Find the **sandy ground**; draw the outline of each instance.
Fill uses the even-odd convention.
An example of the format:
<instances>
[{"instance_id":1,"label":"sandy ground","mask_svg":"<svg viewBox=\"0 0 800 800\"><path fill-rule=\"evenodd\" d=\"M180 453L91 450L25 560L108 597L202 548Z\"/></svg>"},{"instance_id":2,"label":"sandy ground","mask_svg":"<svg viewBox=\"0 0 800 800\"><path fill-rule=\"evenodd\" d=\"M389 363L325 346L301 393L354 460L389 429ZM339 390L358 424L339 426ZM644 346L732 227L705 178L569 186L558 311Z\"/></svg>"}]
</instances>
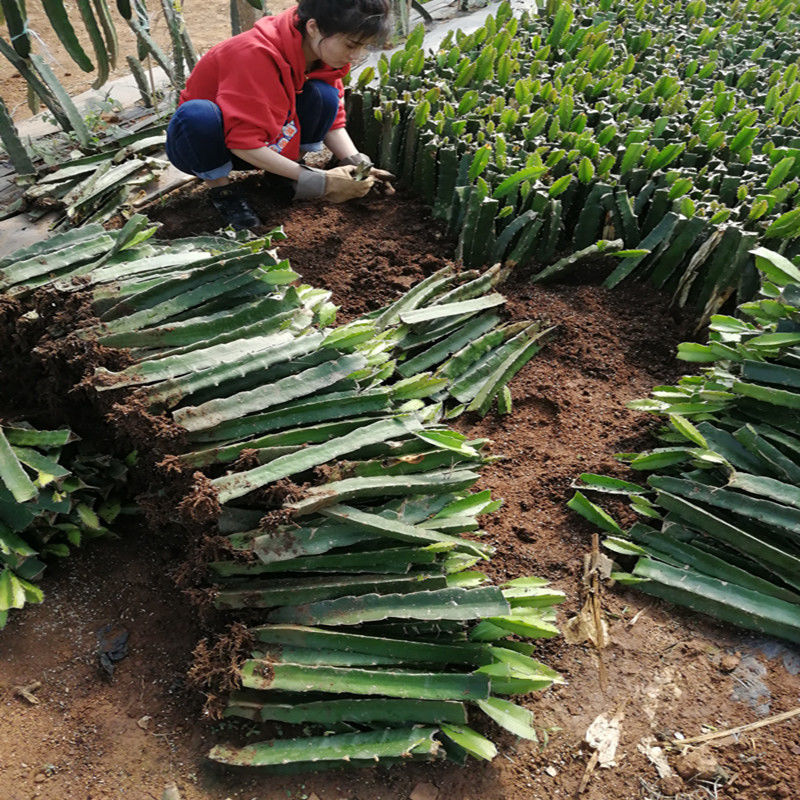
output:
<instances>
[{"instance_id":1,"label":"sandy ground","mask_svg":"<svg viewBox=\"0 0 800 800\"><path fill-rule=\"evenodd\" d=\"M37 0L28 0L29 28L35 33L33 51L46 58L57 77L71 95L77 95L89 89L94 79L94 73L84 73L69 57L54 34L41 5ZM183 7L187 27L196 49L201 54L218 42L231 35L229 0L185 0ZM6 59L0 57L0 95L12 113L14 120L18 122L30 116L31 112L27 105L26 83ZM111 72L110 79L122 77L129 72L125 59L125 55L135 55L136 49L135 37L112 1L108 3L117 29L120 51L117 68ZM160 3L149 0L147 4L152 18L151 29L153 37L164 48L169 48L169 34L162 15ZM67 0L67 9L77 35L87 53L91 55L91 48L74 1ZM270 0L269 7L273 14L294 4L289 0ZM4 25L1 31L8 36Z\"/></svg>"}]
</instances>

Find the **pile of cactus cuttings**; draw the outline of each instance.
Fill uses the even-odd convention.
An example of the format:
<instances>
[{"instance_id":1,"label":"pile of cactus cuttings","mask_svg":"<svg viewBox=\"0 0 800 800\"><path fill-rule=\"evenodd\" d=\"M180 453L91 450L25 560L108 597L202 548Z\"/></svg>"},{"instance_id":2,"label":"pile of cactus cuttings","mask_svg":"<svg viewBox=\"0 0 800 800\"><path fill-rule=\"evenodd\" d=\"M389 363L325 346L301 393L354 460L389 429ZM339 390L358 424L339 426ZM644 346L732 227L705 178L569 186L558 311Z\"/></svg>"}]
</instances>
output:
<instances>
[{"instance_id":1,"label":"pile of cactus cuttings","mask_svg":"<svg viewBox=\"0 0 800 800\"><path fill-rule=\"evenodd\" d=\"M800 167L798 43L800 28L797 0L702 0L667 2L608 0L575 5L563 0L535 13L515 17L506 2L475 32L449 34L434 53L426 53L421 26L402 48L361 74L349 97L351 127L360 147L415 188L459 240L459 253L469 267L500 260L539 282L579 270L581 258L603 254L621 259L605 282L609 288L634 275L672 293L676 304L715 314L733 292L741 303L758 292L758 274L749 251L766 240L790 258L800 253Z\"/></svg>"},{"instance_id":2,"label":"pile of cactus cuttings","mask_svg":"<svg viewBox=\"0 0 800 800\"><path fill-rule=\"evenodd\" d=\"M116 420L159 417L178 435L161 443L164 471L160 490L168 494L171 476L183 495L176 501L188 524L216 538L215 557L207 566L214 605L228 623L246 623L250 649L239 663L224 714L262 723L297 723L297 735L239 747L220 743L210 756L224 763L300 769L414 760L492 758L496 746L468 723L481 714L521 737L536 738L532 712L508 699L560 683L559 675L535 658L535 639L557 636L554 607L564 596L541 579L523 576L495 586L480 569L494 553L481 528L480 516L497 511L502 503L476 488L482 465L492 460L485 440L469 440L446 423L464 412L512 414L511 379L537 352L553 329L540 321L507 321L497 286L505 275L498 265L484 271L446 268L434 273L386 307L337 327L330 292L306 286L273 247L282 231L245 243L214 237L158 243L145 218L135 216L118 232L90 225L59 235L0 261L0 289L23 306L44 291L84 302L84 321L71 335L81 342L127 353L124 369L95 368L84 382L99 408L116 408ZM154 449L154 442L131 424L124 431L141 453Z\"/></svg>"},{"instance_id":3,"label":"pile of cactus cuttings","mask_svg":"<svg viewBox=\"0 0 800 800\"><path fill-rule=\"evenodd\" d=\"M0 219L24 211L29 219L37 219L49 212L56 212L57 217L50 225L51 231L95 223L103 223L118 215L128 213L132 204L142 197L145 190L167 166L167 161L154 155L162 151L165 141L163 124L120 137L112 144L91 155L83 156L79 152L74 153L68 164L49 171L41 170L38 176L29 175L17 181L25 187L21 197L0 212Z\"/></svg>"},{"instance_id":4,"label":"pile of cactus cuttings","mask_svg":"<svg viewBox=\"0 0 800 800\"><path fill-rule=\"evenodd\" d=\"M748 629L800 643L800 269L780 254L761 248L752 253L764 280L758 297L738 307L738 316L713 315L707 344L688 342L679 346L678 358L704 366L701 373L683 377L675 386L656 386L649 398L632 402L631 407L663 417L667 423L661 432L662 446L646 452L618 455L634 470L649 472L646 485L598 475L582 474L570 506L609 533L604 544L621 559L634 563L630 573L619 572L615 577L648 593ZM611 514L585 496L584 492L627 495L641 519L625 531Z\"/></svg>"}]
</instances>

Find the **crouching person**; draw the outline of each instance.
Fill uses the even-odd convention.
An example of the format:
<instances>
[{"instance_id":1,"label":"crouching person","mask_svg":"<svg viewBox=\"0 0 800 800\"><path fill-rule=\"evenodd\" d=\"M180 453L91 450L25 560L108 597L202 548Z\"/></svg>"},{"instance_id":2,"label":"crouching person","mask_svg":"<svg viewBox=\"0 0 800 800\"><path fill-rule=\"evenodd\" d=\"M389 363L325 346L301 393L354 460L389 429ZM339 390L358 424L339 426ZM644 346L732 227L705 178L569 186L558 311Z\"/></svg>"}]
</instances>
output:
<instances>
[{"instance_id":1,"label":"crouching person","mask_svg":"<svg viewBox=\"0 0 800 800\"><path fill-rule=\"evenodd\" d=\"M229 178L230 171L260 169L291 182L295 200L325 200L338 203L366 195L376 181L388 181L390 173L372 168L363 180L356 169L370 159L357 151L346 129L342 79L370 45L382 43L389 30L389 0L300 0L299 5L279 14L257 21L254 28L214 46L200 59L188 79L167 131L166 155L179 170L204 178L213 204L224 220L238 230L259 225L257 216ZM299 164L302 153L321 150L324 143L338 160L339 166L326 171Z\"/></svg>"}]
</instances>

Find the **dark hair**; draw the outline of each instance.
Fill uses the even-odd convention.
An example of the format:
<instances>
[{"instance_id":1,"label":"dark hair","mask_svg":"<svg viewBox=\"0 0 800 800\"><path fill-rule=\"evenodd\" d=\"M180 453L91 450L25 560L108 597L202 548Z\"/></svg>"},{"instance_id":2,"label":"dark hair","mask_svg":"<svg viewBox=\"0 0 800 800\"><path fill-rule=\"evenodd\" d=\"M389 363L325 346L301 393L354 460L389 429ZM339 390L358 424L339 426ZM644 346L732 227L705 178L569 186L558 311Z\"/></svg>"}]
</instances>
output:
<instances>
[{"instance_id":1,"label":"dark hair","mask_svg":"<svg viewBox=\"0 0 800 800\"><path fill-rule=\"evenodd\" d=\"M339 34L346 34L360 41L373 41L382 43L390 34L390 11L389 0L299 0L297 11L298 22L297 27L305 35L306 23L311 19L315 19L320 30L325 37Z\"/></svg>"}]
</instances>

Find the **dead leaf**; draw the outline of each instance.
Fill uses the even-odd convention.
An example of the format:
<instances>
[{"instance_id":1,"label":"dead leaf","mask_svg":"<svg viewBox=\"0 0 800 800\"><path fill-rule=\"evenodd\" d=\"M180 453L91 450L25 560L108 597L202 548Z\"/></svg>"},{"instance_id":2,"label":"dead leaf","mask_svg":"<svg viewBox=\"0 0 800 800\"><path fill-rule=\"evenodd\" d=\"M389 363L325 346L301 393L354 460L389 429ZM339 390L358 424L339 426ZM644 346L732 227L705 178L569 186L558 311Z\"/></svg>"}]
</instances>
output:
<instances>
[{"instance_id":1,"label":"dead leaf","mask_svg":"<svg viewBox=\"0 0 800 800\"><path fill-rule=\"evenodd\" d=\"M598 649L602 649L608 646L610 640L607 621L601 615L599 630L595 621L595 615L591 598L584 605L578 615L571 618L565 623L562 631L564 638L568 644L580 644L587 641Z\"/></svg>"},{"instance_id":2,"label":"dead leaf","mask_svg":"<svg viewBox=\"0 0 800 800\"><path fill-rule=\"evenodd\" d=\"M627 623L627 627L629 628L633 627L647 610L646 608L641 608Z\"/></svg>"},{"instance_id":3,"label":"dead leaf","mask_svg":"<svg viewBox=\"0 0 800 800\"><path fill-rule=\"evenodd\" d=\"M625 714L620 712L611 717L607 714L600 714L591 724L585 733L585 740L588 745L598 752L598 765L603 768L609 768L616 765L615 758L617 748L619 744L621 721Z\"/></svg>"},{"instance_id":4,"label":"dead leaf","mask_svg":"<svg viewBox=\"0 0 800 800\"><path fill-rule=\"evenodd\" d=\"M40 681L35 681L25 686L17 686L13 688L16 695L24 699L28 702L33 705L39 704L39 700L33 695L42 685Z\"/></svg>"},{"instance_id":5,"label":"dead leaf","mask_svg":"<svg viewBox=\"0 0 800 800\"><path fill-rule=\"evenodd\" d=\"M583 581L586 586L591 585L593 575L596 574L600 579L605 581L609 579L615 563L602 552L598 552L585 555Z\"/></svg>"},{"instance_id":6,"label":"dead leaf","mask_svg":"<svg viewBox=\"0 0 800 800\"><path fill-rule=\"evenodd\" d=\"M420 782L416 785L410 795L410 800L437 800L439 793L438 789L434 784Z\"/></svg>"},{"instance_id":7,"label":"dead leaf","mask_svg":"<svg viewBox=\"0 0 800 800\"><path fill-rule=\"evenodd\" d=\"M663 779L675 775L669 764L662 748L655 744L656 740L652 735L641 740L637 748L655 767L659 777Z\"/></svg>"},{"instance_id":8,"label":"dead leaf","mask_svg":"<svg viewBox=\"0 0 800 800\"><path fill-rule=\"evenodd\" d=\"M162 800L181 800L180 793L177 786L173 781L166 786L162 796Z\"/></svg>"},{"instance_id":9,"label":"dead leaf","mask_svg":"<svg viewBox=\"0 0 800 800\"><path fill-rule=\"evenodd\" d=\"M137 720L137 725L143 730L147 730L152 717L148 715L146 715Z\"/></svg>"}]
</instances>

